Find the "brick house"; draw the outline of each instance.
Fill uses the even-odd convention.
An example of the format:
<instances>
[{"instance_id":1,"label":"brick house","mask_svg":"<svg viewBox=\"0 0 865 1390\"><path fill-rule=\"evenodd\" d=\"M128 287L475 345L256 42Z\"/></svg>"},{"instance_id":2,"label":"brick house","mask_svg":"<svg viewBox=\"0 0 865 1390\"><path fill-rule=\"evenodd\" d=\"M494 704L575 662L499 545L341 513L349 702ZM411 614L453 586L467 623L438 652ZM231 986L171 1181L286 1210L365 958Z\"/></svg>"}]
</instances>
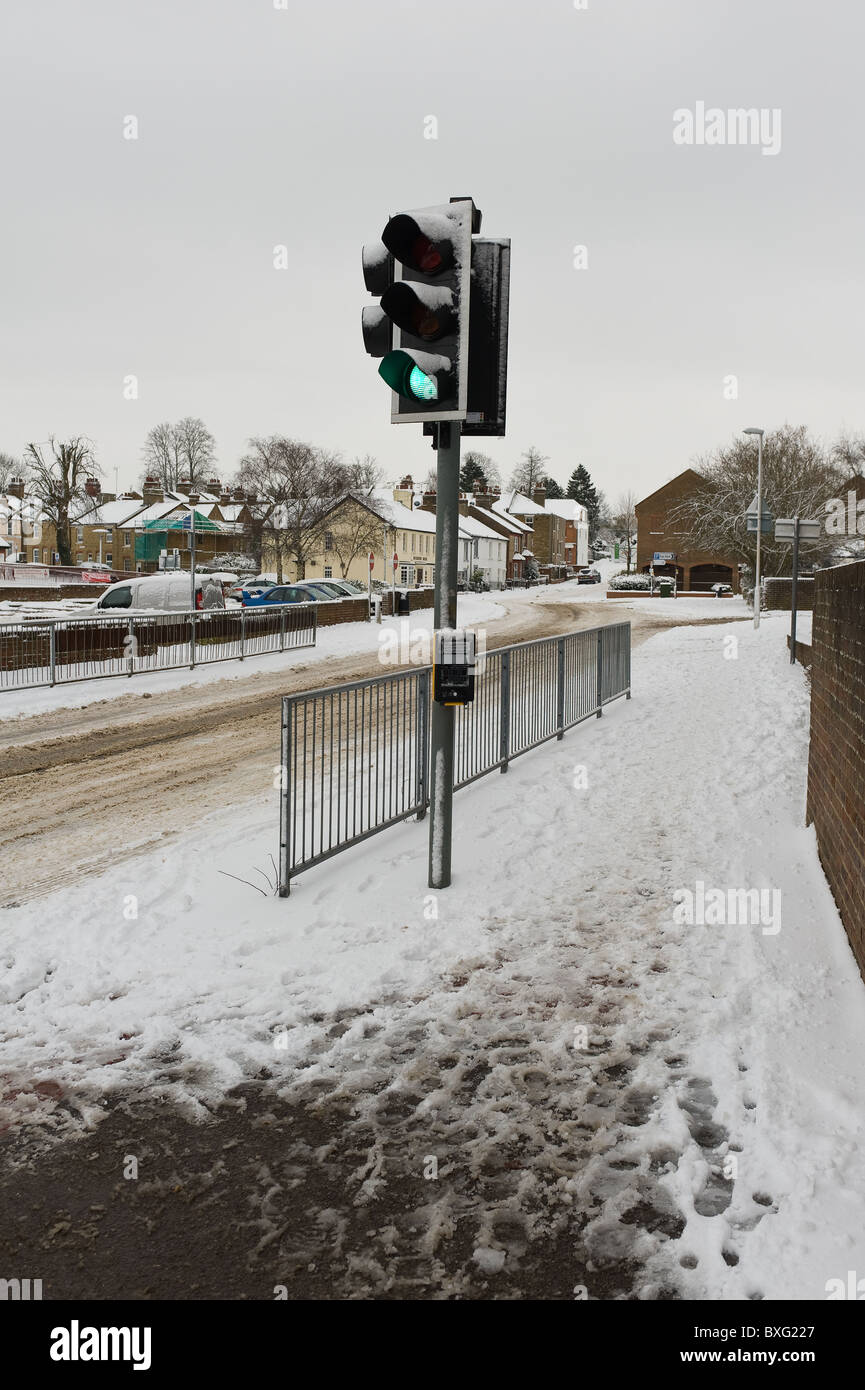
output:
<instances>
[{"instance_id":1,"label":"brick house","mask_svg":"<svg viewBox=\"0 0 865 1390\"><path fill-rule=\"evenodd\" d=\"M506 564L506 579L512 581L524 578L526 556L532 554L533 530L531 525L501 510L497 506L501 499L501 493L499 487L491 487L480 479L475 482L471 496L463 493L460 500L460 510L463 515L473 517L507 541Z\"/></svg>"},{"instance_id":2,"label":"brick house","mask_svg":"<svg viewBox=\"0 0 865 1390\"><path fill-rule=\"evenodd\" d=\"M493 510L507 513L532 527L532 552L539 566L549 566L563 569L566 565L566 518L546 508L546 489L542 484L534 488L532 499L516 491L507 491L494 506Z\"/></svg>"},{"instance_id":3,"label":"brick house","mask_svg":"<svg viewBox=\"0 0 865 1390\"><path fill-rule=\"evenodd\" d=\"M670 520L670 513L686 498L691 496L704 485L704 479L690 467L635 505L635 513L637 520L637 549L636 570L648 574L655 553L672 553L676 560L653 566L656 574L675 575L680 590L709 591L714 583L729 583L737 593L740 585L737 556L703 551L693 547L689 537Z\"/></svg>"}]
</instances>

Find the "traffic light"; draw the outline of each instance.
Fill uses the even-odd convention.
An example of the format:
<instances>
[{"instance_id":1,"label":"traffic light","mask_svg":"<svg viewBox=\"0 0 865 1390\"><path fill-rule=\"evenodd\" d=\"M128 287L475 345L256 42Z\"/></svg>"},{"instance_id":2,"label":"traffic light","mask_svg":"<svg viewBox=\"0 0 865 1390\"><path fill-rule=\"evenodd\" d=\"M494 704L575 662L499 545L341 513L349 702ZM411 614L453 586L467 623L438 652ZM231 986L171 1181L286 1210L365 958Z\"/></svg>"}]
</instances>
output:
<instances>
[{"instance_id":1,"label":"traffic light","mask_svg":"<svg viewBox=\"0 0 865 1390\"><path fill-rule=\"evenodd\" d=\"M363 311L363 335L367 353L381 359L379 373L392 390L392 423L465 420L468 406L468 382L472 234L480 229L480 215L471 199L457 199L448 204L392 216L383 230L380 242L364 247L363 260L366 288L379 297L379 304Z\"/></svg>"}]
</instances>

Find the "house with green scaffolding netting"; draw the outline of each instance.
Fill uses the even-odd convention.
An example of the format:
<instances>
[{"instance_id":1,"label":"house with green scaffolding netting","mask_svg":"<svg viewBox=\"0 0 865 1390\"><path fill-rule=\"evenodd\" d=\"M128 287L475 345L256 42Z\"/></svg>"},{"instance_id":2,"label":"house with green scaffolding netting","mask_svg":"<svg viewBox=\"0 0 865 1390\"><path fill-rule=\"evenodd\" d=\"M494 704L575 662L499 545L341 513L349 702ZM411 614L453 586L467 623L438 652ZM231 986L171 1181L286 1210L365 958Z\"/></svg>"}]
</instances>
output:
<instances>
[{"instance_id":1,"label":"house with green scaffolding netting","mask_svg":"<svg viewBox=\"0 0 865 1390\"><path fill-rule=\"evenodd\" d=\"M154 572L161 568L190 568L191 556L191 513L187 511L180 514L147 521L135 532L135 554L136 568L143 573ZM246 538L239 534L234 525L213 520L196 510L193 514L195 519L195 535L196 567L207 565L219 560L219 556L246 550Z\"/></svg>"}]
</instances>

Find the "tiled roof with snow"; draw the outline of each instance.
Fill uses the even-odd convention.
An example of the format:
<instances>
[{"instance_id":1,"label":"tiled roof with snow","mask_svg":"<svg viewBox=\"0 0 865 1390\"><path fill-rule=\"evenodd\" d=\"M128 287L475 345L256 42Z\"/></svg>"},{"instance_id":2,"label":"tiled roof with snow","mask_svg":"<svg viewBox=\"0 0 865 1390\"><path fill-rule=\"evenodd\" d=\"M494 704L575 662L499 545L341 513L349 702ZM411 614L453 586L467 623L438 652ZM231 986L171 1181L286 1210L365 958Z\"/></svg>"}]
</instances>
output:
<instances>
[{"instance_id":1,"label":"tiled roof with snow","mask_svg":"<svg viewBox=\"0 0 865 1390\"><path fill-rule=\"evenodd\" d=\"M500 541L506 545L508 539L492 528L485 525L474 516L459 515L459 528L473 537L486 538Z\"/></svg>"},{"instance_id":2,"label":"tiled roof with snow","mask_svg":"<svg viewBox=\"0 0 865 1390\"><path fill-rule=\"evenodd\" d=\"M570 498L559 499L549 498L545 502L545 510L561 517L575 522L582 521L587 521L587 509L583 505Z\"/></svg>"},{"instance_id":3,"label":"tiled roof with snow","mask_svg":"<svg viewBox=\"0 0 865 1390\"><path fill-rule=\"evenodd\" d=\"M498 502L493 504L495 510L502 510L519 516L530 515L544 515L544 507L539 505L529 498L517 491L512 491L502 495Z\"/></svg>"},{"instance_id":4,"label":"tiled roof with snow","mask_svg":"<svg viewBox=\"0 0 865 1390\"><path fill-rule=\"evenodd\" d=\"M421 508L409 508L394 499L391 490L387 488L374 489L369 498L363 500L393 528L428 533L436 533L436 515Z\"/></svg>"}]
</instances>

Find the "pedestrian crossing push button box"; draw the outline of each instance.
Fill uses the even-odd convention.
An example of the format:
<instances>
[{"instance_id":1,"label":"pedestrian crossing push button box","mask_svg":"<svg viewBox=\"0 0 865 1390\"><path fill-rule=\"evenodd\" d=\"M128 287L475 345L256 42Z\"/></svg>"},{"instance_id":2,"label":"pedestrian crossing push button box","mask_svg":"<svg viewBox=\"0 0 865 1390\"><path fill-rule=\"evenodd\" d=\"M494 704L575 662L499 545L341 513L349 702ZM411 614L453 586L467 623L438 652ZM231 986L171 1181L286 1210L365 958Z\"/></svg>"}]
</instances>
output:
<instances>
[{"instance_id":1,"label":"pedestrian crossing push button box","mask_svg":"<svg viewBox=\"0 0 865 1390\"><path fill-rule=\"evenodd\" d=\"M476 634L472 631L460 630L447 630L435 633L434 655L433 690L434 699L440 704L451 706L469 704L475 699Z\"/></svg>"}]
</instances>

